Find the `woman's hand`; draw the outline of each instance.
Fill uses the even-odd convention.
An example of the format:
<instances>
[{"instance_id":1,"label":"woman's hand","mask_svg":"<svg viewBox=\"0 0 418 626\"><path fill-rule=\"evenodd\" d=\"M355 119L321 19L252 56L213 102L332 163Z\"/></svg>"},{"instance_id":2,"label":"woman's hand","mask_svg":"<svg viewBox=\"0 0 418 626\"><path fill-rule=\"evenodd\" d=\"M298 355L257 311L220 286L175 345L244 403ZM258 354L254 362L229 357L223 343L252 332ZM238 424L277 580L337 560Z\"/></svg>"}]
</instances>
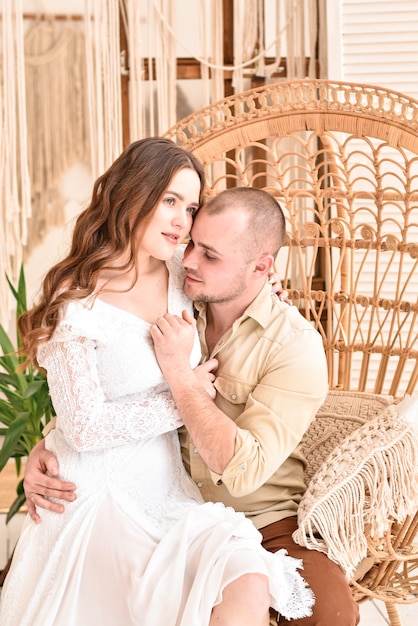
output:
<instances>
[{"instance_id":1,"label":"woman's hand","mask_svg":"<svg viewBox=\"0 0 418 626\"><path fill-rule=\"evenodd\" d=\"M194 368L194 371L199 381L212 400L216 398L216 390L213 384L216 378L214 373L218 366L218 362L216 358L212 358Z\"/></svg>"},{"instance_id":2,"label":"woman's hand","mask_svg":"<svg viewBox=\"0 0 418 626\"><path fill-rule=\"evenodd\" d=\"M190 356L193 346L196 334L196 323L194 319L187 311L183 311L182 318L176 315L166 314L158 319L156 323L151 326L150 333L153 340L157 360L166 378L169 373L173 371L179 371L184 368L190 369Z\"/></svg>"}]
</instances>

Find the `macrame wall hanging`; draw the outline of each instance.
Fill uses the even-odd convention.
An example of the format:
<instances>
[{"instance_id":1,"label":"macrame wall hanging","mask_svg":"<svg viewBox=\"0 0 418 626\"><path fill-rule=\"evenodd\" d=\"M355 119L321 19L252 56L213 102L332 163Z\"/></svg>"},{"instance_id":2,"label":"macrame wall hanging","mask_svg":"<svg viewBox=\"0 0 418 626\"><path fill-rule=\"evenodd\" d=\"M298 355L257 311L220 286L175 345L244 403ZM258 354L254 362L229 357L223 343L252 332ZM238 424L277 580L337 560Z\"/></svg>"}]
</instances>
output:
<instances>
[{"instance_id":1,"label":"macrame wall hanging","mask_svg":"<svg viewBox=\"0 0 418 626\"><path fill-rule=\"evenodd\" d=\"M27 130L25 108L24 56L23 45L23 23L21 7L21 0L0 0L0 6L2 15L1 26L1 63L0 92L2 103L0 110L0 278L0 322L4 324L8 323L12 302L12 298L5 277L5 273L13 280L17 277L22 258L22 246L27 242L28 222L31 213L30 190L30 181L27 166Z\"/></svg>"},{"instance_id":2,"label":"macrame wall hanging","mask_svg":"<svg viewBox=\"0 0 418 626\"><path fill-rule=\"evenodd\" d=\"M276 0L271 19L274 23L273 36L266 34L266 0L234 0L234 92L245 90L244 76L252 71L258 77L270 80L278 80L273 76L281 69L282 59L286 58L286 79L326 77L326 0ZM306 68L306 57L310 59ZM273 8L273 3L269 3L268 7ZM319 77L318 74L317 59L319 68Z\"/></svg>"},{"instance_id":3,"label":"macrame wall hanging","mask_svg":"<svg viewBox=\"0 0 418 626\"><path fill-rule=\"evenodd\" d=\"M121 0L128 43L129 67L129 117L131 141L147 136L159 135L175 121L177 69L175 41L170 33L174 19L175 4L170 0L145 0L140 3L133 0ZM163 14L164 20L160 19Z\"/></svg>"},{"instance_id":4,"label":"macrame wall hanging","mask_svg":"<svg viewBox=\"0 0 418 626\"><path fill-rule=\"evenodd\" d=\"M49 19L36 20L25 37L25 53L29 157L29 164L33 193L33 229L38 233L37 239L28 242L28 253L32 243L38 243L50 227L63 222L63 208L59 200L58 186L64 172L78 159L90 164L94 179L105 170L122 151L121 91L120 83L119 0L85 0L85 15L59 21L54 15Z\"/></svg>"},{"instance_id":5,"label":"macrame wall hanging","mask_svg":"<svg viewBox=\"0 0 418 626\"><path fill-rule=\"evenodd\" d=\"M90 131L91 161L93 180L105 171L122 151L121 79L120 40L119 0L85 0L85 19L87 70L88 100L88 115Z\"/></svg>"},{"instance_id":6,"label":"macrame wall hanging","mask_svg":"<svg viewBox=\"0 0 418 626\"><path fill-rule=\"evenodd\" d=\"M60 194L59 185L63 175L77 160L90 161L90 142L87 111L87 83L85 39L81 21L67 20L35 19L24 38L25 53L27 117L28 129L28 163L31 183L32 201L32 216L30 222L30 230L24 252L25 259L29 256L34 247L42 241L50 228L62 224L65 218L63 199Z\"/></svg>"},{"instance_id":7,"label":"macrame wall hanging","mask_svg":"<svg viewBox=\"0 0 418 626\"><path fill-rule=\"evenodd\" d=\"M232 72L234 92L239 92L248 87L248 76L254 74L269 81L280 68L283 54L287 61L287 78L315 77L317 70L316 60L319 54L321 76L325 76L326 60L324 43L326 39L325 6L326 0L277 0L266 4L264 0L234 0L234 64L224 67L224 52L223 0L198 0L194 3L198 24L190 24L190 31L199 32L198 49L179 34L177 4L167 0L120 0L124 28L127 34L128 50L130 139L134 140L144 136L161 134L192 110L187 110L179 116L180 104L188 96L181 92L176 75L176 56L183 56L199 61L201 74L199 91L202 95L202 107L224 97L224 71ZM274 36L271 41L266 42L265 7L273 8ZM306 55L311 59L306 70Z\"/></svg>"}]
</instances>

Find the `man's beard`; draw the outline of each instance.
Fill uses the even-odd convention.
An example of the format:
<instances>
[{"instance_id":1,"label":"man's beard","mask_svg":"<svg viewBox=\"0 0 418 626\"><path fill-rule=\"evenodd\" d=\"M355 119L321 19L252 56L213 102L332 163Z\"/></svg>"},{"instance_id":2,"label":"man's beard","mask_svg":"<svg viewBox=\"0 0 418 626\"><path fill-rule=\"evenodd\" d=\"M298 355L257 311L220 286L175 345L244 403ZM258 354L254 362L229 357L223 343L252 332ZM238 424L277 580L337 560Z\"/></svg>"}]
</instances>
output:
<instances>
[{"instance_id":1,"label":"man's beard","mask_svg":"<svg viewBox=\"0 0 418 626\"><path fill-rule=\"evenodd\" d=\"M188 285L185 281L184 290L185 294L189 296L192 300L196 302L209 303L225 303L235 299L236 297L240 295L245 287L245 283L242 281L238 281L239 284L235 283L233 289L226 294L212 294L204 292L199 292L191 294L188 291Z\"/></svg>"}]
</instances>

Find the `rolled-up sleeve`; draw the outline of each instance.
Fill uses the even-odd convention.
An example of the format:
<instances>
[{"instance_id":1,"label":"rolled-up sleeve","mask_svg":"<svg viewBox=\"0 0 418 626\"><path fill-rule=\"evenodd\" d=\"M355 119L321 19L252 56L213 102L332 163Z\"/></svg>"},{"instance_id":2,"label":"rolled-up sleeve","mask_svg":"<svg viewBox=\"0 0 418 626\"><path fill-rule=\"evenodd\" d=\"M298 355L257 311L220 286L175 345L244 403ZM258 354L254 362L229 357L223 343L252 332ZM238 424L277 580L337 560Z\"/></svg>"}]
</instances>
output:
<instances>
[{"instance_id":1,"label":"rolled-up sleeve","mask_svg":"<svg viewBox=\"0 0 418 626\"><path fill-rule=\"evenodd\" d=\"M222 370L216 384L218 394L217 405L231 416L235 413L235 421L238 427L235 445L235 454L221 475L211 472L211 477L215 484L223 484L233 497L242 497L255 491L265 484L296 448L325 398L328 389L326 360L320 335L305 321L301 322L300 317L288 315L275 332L274 328L257 339L254 349L240 368L231 360ZM240 372L239 376L233 375L234 367L236 372Z\"/></svg>"}]
</instances>

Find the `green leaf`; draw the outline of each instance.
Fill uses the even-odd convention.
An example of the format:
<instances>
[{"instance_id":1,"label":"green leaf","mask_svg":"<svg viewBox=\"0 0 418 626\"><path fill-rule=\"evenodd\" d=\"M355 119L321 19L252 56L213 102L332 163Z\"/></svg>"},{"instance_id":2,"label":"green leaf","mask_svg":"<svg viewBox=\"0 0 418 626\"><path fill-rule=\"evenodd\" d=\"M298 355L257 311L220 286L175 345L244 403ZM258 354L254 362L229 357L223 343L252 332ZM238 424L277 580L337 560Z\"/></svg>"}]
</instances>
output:
<instances>
[{"instance_id":1,"label":"green leaf","mask_svg":"<svg viewBox=\"0 0 418 626\"><path fill-rule=\"evenodd\" d=\"M45 388L45 381L43 380L36 380L29 383L23 395L23 399L27 399L38 393L44 386Z\"/></svg>"},{"instance_id":2,"label":"green leaf","mask_svg":"<svg viewBox=\"0 0 418 626\"><path fill-rule=\"evenodd\" d=\"M20 268L17 291L11 282L10 278L6 274L6 279L8 283L10 289L15 299L16 299L18 311L17 312L17 318L22 313L27 311L26 285L24 272L23 263Z\"/></svg>"},{"instance_id":3,"label":"green leaf","mask_svg":"<svg viewBox=\"0 0 418 626\"><path fill-rule=\"evenodd\" d=\"M0 423L6 424L8 425L15 417L16 413L7 401L1 398L0 399Z\"/></svg>"},{"instance_id":4,"label":"green leaf","mask_svg":"<svg viewBox=\"0 0 418 626\"><path fill-rule=\"evenodd\" d=\"M0 471L1 471L11 456L26 427L30 414L26 412L18 415L9 427L7 433L4 438L0 452Z\"/></svg>"},{"instance_id":5,"label":"green leaf","mask_svg":"<svg viewBox=\"0 0 418 626\"><path fill-rule=\"evenodd\" d=\"M18 381L14 372L11 374L3 372L0 371L0 384L7 386L14 386L12 387L18 388ZM2 363L2 357L0 357L0 367Z\"/></svg>"},{"instance_id":6,"label":"green leaf","mask_svg":"<svg viewBox=\"0 0 418 626\"><path fill-rule=\"evenodd\" d=\"M23 446L21 442L18 442L18 443L15 448L15 449L11 455L11 458L16 459L14 460L21 459L19 458L28 456L28 452L27 447Z\"/></svg>"},{"instance_id":7,"label":"green leaf","mask_svg":"<svg viewBox=\"0 0 418 626\"><path fill-rule=\"evenodd\" d=\"M9 387L5 387L0 384L0 390L6 398L10 406L14 407L17 410L21 410L24 400L22 395L19 391L17 392Z\"/></svg>"},{"instance_id":8,"label":"green leaf","mask_svg":"<svg viewBox=\"0 0 418 626\"><path fill-rule=\"evenodd\" d=\"M16 350L3 326L0 323L0 345L4 354L7 355L11 353L14 353Z\"/></svg>"},{"instance_id":9,"label":"green leaf","mask_svg":"<svg viewBox=\"0 0 418 626\"><path fill-rule=\"evenodd\" d=\"M7 353L0 357L0 364L13 378L17 386L22 389L25 385L25 373L17 371L21 364L21 360L14 354L10 354L7 348L3 348L5 342L7 347L7 341L5 341L5 336L1 334L5 330L0 326L0 345L4 353ZM6 336L8 341L7 334ZM12 351L13 353L13 346Z\"/></svg>"},{"instance_id":10,"label":"green leaf","mask_svg":"<svg viewBox=\"0 0 418 626\"><path fill-rule=\"evenodd\" d=\"M11 282L8 276L6 274L6 279L14 297L15 297L17 305L16 308L16 322L21 314L27 311L26 283L25 278L23 265L22 263L20 270L17 291ZM16 324L16 341L19 348L21 347L21 341Z\"/></svg>"},{"instance_id":11,"label":"green leaf","mask_svg":"<svg viewBox=\"0 0 418 626\"><path fill-rule=\"evenodd\" d=\"M55 413L50 396L45 373L30 364L24 365L26 358L21 352L21 340L17 331L15 346L3 326L0 325L0 424L4 425L0 430L0 435L3 439L0 450L0 471L9 459L14 459L18 470L21 464L21 458L28 455L33 447L42 437L42 431L45 425ZM6 274L6 279L12 294L16 301L16 330L18 326L18 317L27 310L26 284L23 264L21 264L17 287ZM7 521L18 511L25 501L22 482L18 496L8 512Z\"/></svg>"},{"instance_id":12,"label":"green leaf","mask_svg":"<svg viewBox=\"0 0 418 626\"><path fill-rule=\"evenodd\" d=\"M12 517L16 514L25 503L26 501L26 497L24 493L22 493L17 496L10 507L8 512L6 516L6 525L10 521ZM23 479L22 481L22 486L23 484Z\"/></svg>"}]
</instances>

